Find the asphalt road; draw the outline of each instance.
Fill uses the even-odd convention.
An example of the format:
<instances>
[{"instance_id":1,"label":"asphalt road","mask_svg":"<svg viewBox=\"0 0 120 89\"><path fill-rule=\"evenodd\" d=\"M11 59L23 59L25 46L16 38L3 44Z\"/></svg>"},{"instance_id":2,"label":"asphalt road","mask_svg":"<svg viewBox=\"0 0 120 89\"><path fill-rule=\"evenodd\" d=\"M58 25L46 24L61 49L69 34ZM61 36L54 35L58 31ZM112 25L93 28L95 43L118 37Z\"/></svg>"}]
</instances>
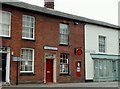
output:
<instances>
[{"instance_id":1,"label":"asphalt road","mask_svg":"<svg viewBox=\"0 0 120 89\"><path fill-rule=\"evenodd\" d=\"M119 89L120 89L120 88L118 88L119 84L118 82L103 82L97 83L99 82L95 83L69 83L55 84L26 84L15 86L6 86L1 89Z\"/></svg>"},{"instance_id":2,"label":"asphalt road","mask_svg":"<svg viewBox=\"0 0 120 89\"><path fill-rule=\"evenodd\" d=\"M29 87L25 88L19 87L11 87L7 88L9 87L4 88L6 87L3 88L1 89L120 89L116 87L117 88L110 88L112 87L106 88L99 87L99 88L98 87L90 88L86 87L88 88L84 87L86 88L80 87L48 87L50 88L42 87L43 88L39 87L40 88L36 87L38 88L34 87Z\"/></svg>"}]
</instances>

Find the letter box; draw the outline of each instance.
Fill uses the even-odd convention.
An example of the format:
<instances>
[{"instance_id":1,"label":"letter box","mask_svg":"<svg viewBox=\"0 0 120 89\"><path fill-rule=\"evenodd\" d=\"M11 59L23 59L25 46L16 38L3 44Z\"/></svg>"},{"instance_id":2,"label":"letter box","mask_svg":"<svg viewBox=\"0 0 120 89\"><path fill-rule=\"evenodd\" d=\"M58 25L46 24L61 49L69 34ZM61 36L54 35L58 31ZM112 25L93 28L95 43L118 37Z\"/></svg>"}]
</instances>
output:
<instances>
[{"instance_id":1,"label":"letter box","mask_svg":"<svg viewBox=\"0 0 120 89\"><path fill-rule=\"evenodd\" d=\"M76 63L76 76L79 77L81 76L81 63L82 62L78 61Z\"/></svg>"}]
</instances>

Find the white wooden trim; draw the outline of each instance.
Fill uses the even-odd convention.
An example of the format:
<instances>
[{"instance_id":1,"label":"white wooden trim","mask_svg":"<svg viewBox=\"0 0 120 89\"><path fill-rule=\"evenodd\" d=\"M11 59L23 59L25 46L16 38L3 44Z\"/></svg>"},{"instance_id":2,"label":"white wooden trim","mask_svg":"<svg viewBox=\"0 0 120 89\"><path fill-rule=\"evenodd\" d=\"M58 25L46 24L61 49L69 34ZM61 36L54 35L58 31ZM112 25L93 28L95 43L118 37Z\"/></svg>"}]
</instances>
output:
<instances>
[{"instance_id":1,"label":"white wooden trim","mask_svg":"<svg viewBox=\"0 0 120 89\"><path fill-rule=\"evenodd\" d=\"M0 36L5 37L11 37L11 12L5 11L1 11L9 14L10 14L10 22L9 31L9 35L8 36L6 35L0 35ZM1 20L1 22L2 22L2 21Z\"/></svg>"},{"instance_id":2,"label":"white wooden trim","mask_svg":"<svg viewBox=\"0 0 120 89\"><path fill-rule=\"evenodd\" d=\"M7 49L9 52L7 53L6 66L6 82L10 83L10 50L9 48Z\"/></svg>"},{"instance_id":3,"label":"white wooden trim","mask_svg":"<svg viewBox=\"0 0 120 89\"><path fill-rule=\"evenodd\" d=\"M33 54L32 63L32 71L20 71L20 73L34 73L34 54L35 56L34 49L32 48L21 48L21 50L24 49L28 49L33 51L33 52L32 56ZM21 51L20 52L21 54ZM21 68L21 65L20 66Z\"/></svg>"},{"instance_id":4,"label":"white wooden trim","mask_svg":"<svg viewBox=\"0 0 120 89\"><path fill-rule=\"evenodd\" d=\"M35 17L33 16L27 15L22 15L22 19L23 17L24 16L30 17L34 19L33 28L33 38L23 37L22 38L22 39L35 40ZM23 29L23 22L22 24L22 31ZM22 21L23 21L24 20L22 20Z\"/></svg>"}]
</instances>

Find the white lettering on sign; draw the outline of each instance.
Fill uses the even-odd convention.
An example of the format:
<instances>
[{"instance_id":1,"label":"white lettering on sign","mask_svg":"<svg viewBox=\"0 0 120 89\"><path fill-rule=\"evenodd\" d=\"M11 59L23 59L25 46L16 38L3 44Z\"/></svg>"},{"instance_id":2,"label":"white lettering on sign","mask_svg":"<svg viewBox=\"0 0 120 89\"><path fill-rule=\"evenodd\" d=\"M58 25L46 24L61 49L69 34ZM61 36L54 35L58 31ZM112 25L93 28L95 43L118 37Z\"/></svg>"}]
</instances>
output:
<instances>
[{"instance_id":1,"label":"white lettering on sign","mask_svg":"<svg viewBox=\"0 0 120 89\"><path fill-rule=\"evenodd\" d=\"M44 49L47 50L58 50L58 48L57 47L45 46L44 45Z\"/></svg>"},{"instance_id":2,"label":"white lettering on sign","mask_svg":"<svg viewBox=\"0 0 120 89\"><path fill-rule=\"evenodd\" d=\"M19 57L12 57L12 60L15 61L20 61L23 60Z\"/></svg>"},{"instance_id":3,"label":"white lettering on sign","mask_svg":"<svg viewBox=\"0 0 120 89\"><path fill-rule=\"evenodd\" d=\"M80 72L80 67L77 67L77 72Z\"/></svg>"}]
</instances>

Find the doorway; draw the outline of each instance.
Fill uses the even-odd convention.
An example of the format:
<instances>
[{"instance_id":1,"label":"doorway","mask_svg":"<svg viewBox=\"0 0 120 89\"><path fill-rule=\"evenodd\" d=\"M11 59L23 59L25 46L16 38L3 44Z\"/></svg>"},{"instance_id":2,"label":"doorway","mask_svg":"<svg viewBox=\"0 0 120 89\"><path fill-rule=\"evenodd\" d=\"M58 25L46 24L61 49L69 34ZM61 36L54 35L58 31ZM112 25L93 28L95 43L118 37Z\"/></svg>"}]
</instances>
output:
<instances>
[{"instance_id":1,"label":"doorway","mask_svg":"<svg viewBox=\"0 0 120 89\"><path fill-rule=\"evenodd\" d=\"M113 60L112 64L113 70L113 78L114 76L113 80L115 81L118 80L118 65L116 60Z\"/></svg>"},{"instance_id":2,"label":"doorway","mask_svg":"<svg viewBox=\"0 0 120 89\"><path fill-rule=\"evenodd\" d=\"M53 83L53 59L47 59L46 62L46 83Z\"/></svg>"},{"instance_id":3,"label":"doorway","mask_svg":"<svg viewBox=\"0 0 120 89\"><path fill-rule=\"evenodd\" d=\"M6 82L6 62L7 54L6 53L2 53L2 82Z\"/></svg>"}]
</instances>

